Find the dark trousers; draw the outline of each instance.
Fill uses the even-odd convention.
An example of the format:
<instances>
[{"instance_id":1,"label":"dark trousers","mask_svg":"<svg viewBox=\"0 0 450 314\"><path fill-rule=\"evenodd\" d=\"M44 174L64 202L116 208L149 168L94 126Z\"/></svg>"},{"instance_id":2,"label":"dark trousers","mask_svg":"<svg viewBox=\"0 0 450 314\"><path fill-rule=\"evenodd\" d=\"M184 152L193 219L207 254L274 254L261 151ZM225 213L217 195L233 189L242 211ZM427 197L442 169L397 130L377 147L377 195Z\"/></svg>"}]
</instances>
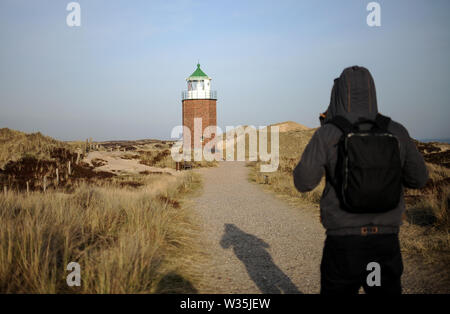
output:
<instances>
[{"instance_id":1,"label":"dark trousers","mask_svg":"<svg viewBox=\"0 0 450 314\"><path fill-rule=\"evenodd\" d=\"M321 294L357 294L361 286L363 287L365 292L369 294L401 294L401 277L403 270L403 266L398 236L397 234L378 234L374 235L326 236L321 265ZM367 286L367 277L373 270L367 270L367 265L371 262L377 262L380 266L380 270L381 286Z\"/></svg>"}]
</instances>

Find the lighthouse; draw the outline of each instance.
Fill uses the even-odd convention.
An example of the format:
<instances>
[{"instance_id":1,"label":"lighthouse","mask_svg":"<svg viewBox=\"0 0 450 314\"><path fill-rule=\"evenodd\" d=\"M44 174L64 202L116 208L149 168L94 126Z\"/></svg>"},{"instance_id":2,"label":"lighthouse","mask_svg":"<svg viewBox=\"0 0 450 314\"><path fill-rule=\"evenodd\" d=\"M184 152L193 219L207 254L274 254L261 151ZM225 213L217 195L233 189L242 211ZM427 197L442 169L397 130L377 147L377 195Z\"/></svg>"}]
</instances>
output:
<instances>
[{"instance_id":1,"label":"lighthouse","mask_svg":"<svg viewBox=\"0 0 450 314\"><path fill-rule=\"evenodd\" d=\"M184 145L190 141L193 149L195 143L201 144L202 147L215 136L216 120L216 109L217 95L216 91L211 90L211 78L202 71L199 64L197 64L197 69L186 79L187 83L187 90L182 92L182 122L183 126L188 128L190 132L190 136L189 136L183 132L183 137ZM208 136L204 137L205 131L208 127L213 129Z\"/></svg>"}]
</instances>

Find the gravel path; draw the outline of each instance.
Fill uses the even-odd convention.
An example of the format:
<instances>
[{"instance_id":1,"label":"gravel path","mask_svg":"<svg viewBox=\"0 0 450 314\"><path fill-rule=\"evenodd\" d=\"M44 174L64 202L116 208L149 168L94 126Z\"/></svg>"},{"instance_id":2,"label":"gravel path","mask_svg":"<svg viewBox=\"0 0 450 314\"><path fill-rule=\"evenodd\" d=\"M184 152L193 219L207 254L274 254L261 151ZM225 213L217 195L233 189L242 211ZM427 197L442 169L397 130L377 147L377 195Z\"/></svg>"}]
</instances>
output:
<instances>
[{"instance_id":1,"label":"gravel path","mask_svg":"<svg viewBox=\"0 0 450 314\"><path fill-rule=\"evenodd\" d=\"M195 206L203 225L203 244L210 256L210 265L205 266L204 280L199 287L199 293L318 293L320 288L320 263L324 238L324 230L319 221L318 215L309 208L293 207L269 193L264 192L262 188L247 181L248 171L244 162L221 162L219 167L199 170L204 180L204 190L201 196L195 199Z\"/></svg>"}]
</instances>

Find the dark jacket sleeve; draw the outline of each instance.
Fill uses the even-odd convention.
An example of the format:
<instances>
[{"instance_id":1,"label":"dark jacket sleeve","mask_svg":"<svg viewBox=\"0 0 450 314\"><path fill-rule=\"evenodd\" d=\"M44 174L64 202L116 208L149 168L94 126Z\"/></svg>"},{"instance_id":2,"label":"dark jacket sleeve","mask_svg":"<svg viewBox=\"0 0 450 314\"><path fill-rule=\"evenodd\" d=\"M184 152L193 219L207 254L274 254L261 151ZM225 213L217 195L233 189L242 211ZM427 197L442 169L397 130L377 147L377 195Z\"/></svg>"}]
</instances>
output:
<instances>
[{"instance_id":1,"label":"dark jacket sleeve","mask_svg":"<svg viewBox=\"0 0 450 314\"><path fill-rule=\"evenodd\" d=\"M418 150L416 146L412 140L409 136L408 132L405 129L406 133L404 143L405 141L405 162L403 168L403 183L405 187L409 188L418 189L424 187L428 179L428 171L422 155Z\"/></svg>"},{"instance_id":2,"label":"dark jacket sleeve","mask_svg":"<svg viewBox=\"0 0 450 314\"><path fill-rule=\"evenodd\" d=\"M321 127L314 134L304 151L300 161L293 171L294 185L301 192L307 192L313 190L319 183L324 173L325 165L327 161L327 151L323 140L321 137Z\"/></svg>"}]
</instances>

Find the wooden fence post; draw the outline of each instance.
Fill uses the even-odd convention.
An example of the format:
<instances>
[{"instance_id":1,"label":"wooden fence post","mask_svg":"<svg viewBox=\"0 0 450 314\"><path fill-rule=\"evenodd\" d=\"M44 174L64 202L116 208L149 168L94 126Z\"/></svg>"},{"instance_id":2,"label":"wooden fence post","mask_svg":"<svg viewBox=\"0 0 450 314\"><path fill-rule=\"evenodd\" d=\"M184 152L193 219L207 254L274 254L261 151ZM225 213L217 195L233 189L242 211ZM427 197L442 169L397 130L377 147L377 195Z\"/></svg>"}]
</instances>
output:
<instances>
[{"instance_id":1,"label":"wooden fence post","mask_svg":"<svg viewBox=\"0 0 450 314\"><path fill-rule=\"evenodd\" d=\"M3 187L5 197L7 194L7 186L5 185Z\"/></svg>"},{"instance_id":2,"label":"wooden fence post","mask_svg":"<svg viewBox=\"0 0 450 314\"><path fill-rule=\"evenodd\" d=\"M68 164L68 175L71 175L71 162L69 159Z\"/></svg>"},{"instance_id":3,"label":"wooden fence post","mask_svg":"<svg viewBox=\"0 0 450 314\"><path fill-rule=\"evenodd\" d=\"M59 184L59 170L60 169L56 168L56 186L60 185Z\"/></svg>"}]
</instances>

